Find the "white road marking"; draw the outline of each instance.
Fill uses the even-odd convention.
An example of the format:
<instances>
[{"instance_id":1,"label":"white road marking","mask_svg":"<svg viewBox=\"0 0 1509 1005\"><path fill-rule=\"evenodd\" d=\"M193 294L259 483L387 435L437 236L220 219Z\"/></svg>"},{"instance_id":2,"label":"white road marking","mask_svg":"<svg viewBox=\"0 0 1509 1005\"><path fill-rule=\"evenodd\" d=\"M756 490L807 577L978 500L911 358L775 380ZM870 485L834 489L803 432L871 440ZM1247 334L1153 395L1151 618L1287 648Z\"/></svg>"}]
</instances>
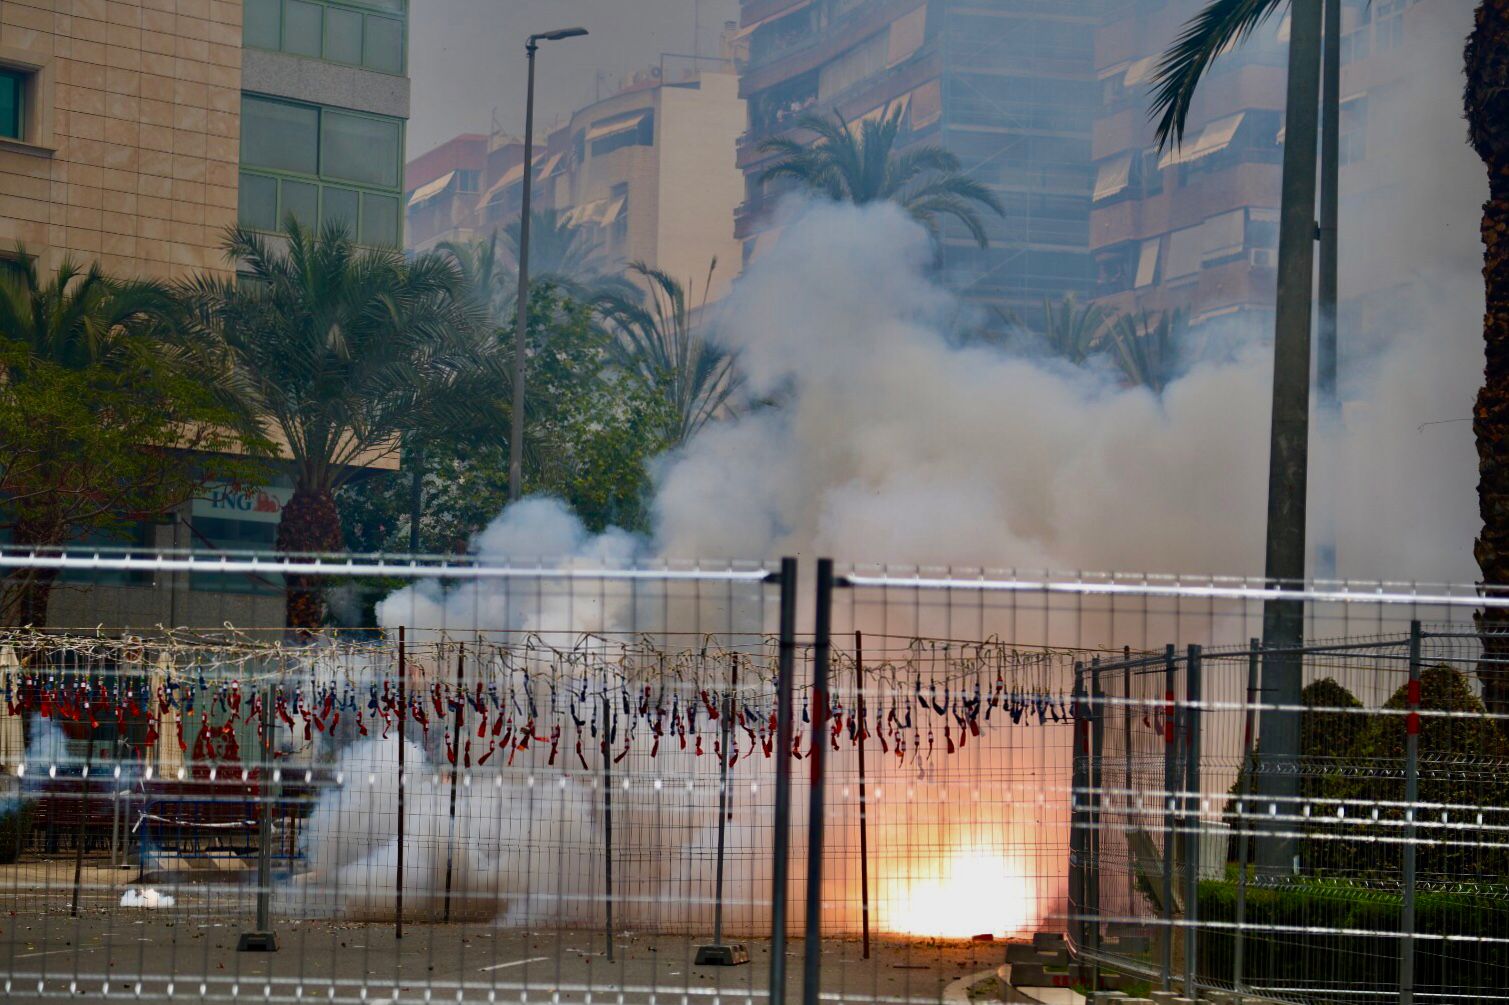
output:
<instances>
[{"instance_id":1,"label":"white road marking","mask_svg":"<svg viewBox=\"0 0 1509 1005\"><path fill-rule=\"evenodd\" d=\"M531 963L548 961L551 957L535 957L521 960L507 962L481 968L479 972L485 972L525 965Z\"/></svg>"}]
</instances>

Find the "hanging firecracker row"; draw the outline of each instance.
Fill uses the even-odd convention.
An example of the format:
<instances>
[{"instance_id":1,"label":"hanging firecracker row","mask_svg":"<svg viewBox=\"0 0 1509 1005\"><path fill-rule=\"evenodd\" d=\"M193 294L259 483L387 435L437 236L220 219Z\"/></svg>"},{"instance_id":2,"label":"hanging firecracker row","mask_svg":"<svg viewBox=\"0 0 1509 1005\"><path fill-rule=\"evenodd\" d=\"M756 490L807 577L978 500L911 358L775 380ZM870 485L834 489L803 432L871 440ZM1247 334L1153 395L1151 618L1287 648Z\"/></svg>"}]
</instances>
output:
<instances>
[{"instance_id":1,"label":"hanging firecracker row","mask_svg":"<svg viewBox=\"0 0 1509 1005\"><path fill-rule=\"evenodd\" d=\"M447 665L439 645L427 661L414 651L401 689L391 651L369 650L358 655L380 659L306 658L299 673L254 674L250 660L237 665L248 677L225 680L222 669L146 667L156 675L0 671L0 693L10 714L53 719L91 735L107 722L139 757L149 757L160 741L173 743L196 760L240 761L238 731L270 717L277 749L312 745L320 738L391 737L407 722L406 735L443 749L447 762L465 768L512 763L536 745L554 766L566 755L587 770L589 753L621 762L636 749L653 759L668 749L700 756L725 757L720 709L729 709L727 762L774 757L777 731L775 661L765 652L707 650L669 655L644 645L559 650L530 641L520 647L479 642L465 646L474 679L455 684L425 669ZM961 647L913 640L902 659L865 665L863 697L830 691L826 713L820 716L810 684L797 691L800 722L787 756L802 760L822 741L835 750L869 741L900 762L915 763L965 751L985 728L1065 723L1083 714L1059 686L1064 654L1016 651L995 642ZM732 692L716 685L736 662L749 685ZM145 722L145 730L128 731L127 724Z\"/></svg>"}]
</instances>

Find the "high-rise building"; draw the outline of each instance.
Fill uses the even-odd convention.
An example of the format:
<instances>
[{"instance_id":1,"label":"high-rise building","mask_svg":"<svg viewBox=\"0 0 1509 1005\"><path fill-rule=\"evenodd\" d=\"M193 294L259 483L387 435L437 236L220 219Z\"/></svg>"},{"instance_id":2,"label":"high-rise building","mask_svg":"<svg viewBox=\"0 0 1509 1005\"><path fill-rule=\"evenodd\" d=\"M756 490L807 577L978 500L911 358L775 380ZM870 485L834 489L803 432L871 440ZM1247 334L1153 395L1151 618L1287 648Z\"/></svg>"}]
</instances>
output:
<instances>
[{"instance_id":1,"label":"high-rise building","mask_svg":"<svg viewBox=\"0 0 1509 1005\"><path fill-rule=\"evenodd\" d=\"M118 276L180 278L196 271L225 274L224 231L235 222L270 231L289 213L312 225L342 220L366 243L401 243L403 139L410 98L406 66L407 9L404 0L81 0L64 10L45 0L10 0L0 6L0 254L22 246L47 271L69 256ZM110 605L132 624L218 623L274 625L282 620L281 585L262 577L216 578L101 574L91 584L113 593L92 603ZM218 550L270 549L291 482L282 478L262 487L218 486L160 522L144 522L129 539L101 543ZM54 591L54 619L66 623L81 603L78 590Z\"/></svg>"},{"instance_id":2,"label":"high-rise building","mask_svg":"<svg viewBox=\"0 0 1509 1005\"><path fill-rule=\"evenodd\" d=\"M1183 145L1158 152L1149 116L1151 76L1161 55L1201 4L1200 0L1134 0L1118 5L1095 35L1103 105L1094 130L1095 177L1090 237L1097 301L1112 311L1186 311L1197 343L1214 323L1248 325L1251 331L1270 331L1274 307L1289 21L1275 16L1216 61L1194 99ZM1469 0L1345 0L1343 7L1340 165L1342 228L1342 353L1405 323L1403 291L1421 270L1421 259L1400 236L1399 212L1440 181L1446 146L1433 146L1422 130L1441 111L1420 104L1447 94L1448 141L1462 136L1453 106L1456 80L1436 80L1430 67L1440 65L1459 75L1460 45L1471 20ZM1441 158L1407 156L1407 138L1442 152Z\"/></svg>"},{"instance_id":3,"label":"high-rise building","mask_svg":"<svg viewBox=\"0 0 1509 1005\"><path fill-rule=\"evenodd\" d=\"M576 111L565 124L536 137L532 205L537 210L552 210L582 232L605 268L639 260L665 271L699 294L713 258L719 260L710 295L719 297L739 271L743 254L734 234L734 214L742 195L742 182L734 163L735 145L745 119L731 60L668 57L615 92ZM479 237L503 229L518 217L522 197L523 141L499 133L483 144L471 136L459 136L410 163L408 209L411 248L431 247L440 241ZM480 183L468 172L480 169Z\"/></svg>"},{"instance_id":4,"label":"high-rise building","mask_svg":"<svg viewBox=\"0 0 1509 1005\"><path fill-rule=\"evenodd\" d=\"M1088 250L1091 132L1100 102L1093 50L1100 0L847 0L743 0L741 16L744 57L740 88L749 105L748 125L738 150L746 188L737 228L747 258L761 254L774 240L775 209L790 183L760 181L773 158L761 145L774 137L806 138L794 125L803 113L840 114L851 123L899 112L902 125L901 149L933 144L955 153L970 176L989 187L1006 209L1003 218L981 210L991 244L981 250L962 228L945 221L943 231L944 280L973 300L1030 317L1040 312L1042 298L1090 291L1093 278Z\"/></svg>"}]
</instances>

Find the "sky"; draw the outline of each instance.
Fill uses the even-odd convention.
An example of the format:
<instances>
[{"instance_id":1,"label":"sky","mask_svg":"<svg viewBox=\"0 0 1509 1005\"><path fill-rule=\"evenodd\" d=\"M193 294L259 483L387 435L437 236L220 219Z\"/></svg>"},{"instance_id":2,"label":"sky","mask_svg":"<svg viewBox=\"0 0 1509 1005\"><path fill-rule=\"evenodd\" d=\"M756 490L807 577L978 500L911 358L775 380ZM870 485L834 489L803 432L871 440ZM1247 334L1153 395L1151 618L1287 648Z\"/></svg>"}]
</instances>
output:
<instances>
[{"instance_id":1,"label":"sky","mask_svg":"<svg viewBox=\"0 0 1509 1005\"><path fill-rule=\"evenodd\" d=\"M596 87L610 94L620 78L657 63L662 52L690 53L700 21L701 55L716 55L722 23L738 17L738 0L424 0L411 17L410 64L413 103L406 141L410 160L461 132L488 132L495 112L502 129L522 134L526 80L525 39L529 34L578 25L589 28L589 37L542 44L537 71L537 127L543 129L592 100ZM595 74L605 74L600 86Z\"/></svg>"}]
</instances>

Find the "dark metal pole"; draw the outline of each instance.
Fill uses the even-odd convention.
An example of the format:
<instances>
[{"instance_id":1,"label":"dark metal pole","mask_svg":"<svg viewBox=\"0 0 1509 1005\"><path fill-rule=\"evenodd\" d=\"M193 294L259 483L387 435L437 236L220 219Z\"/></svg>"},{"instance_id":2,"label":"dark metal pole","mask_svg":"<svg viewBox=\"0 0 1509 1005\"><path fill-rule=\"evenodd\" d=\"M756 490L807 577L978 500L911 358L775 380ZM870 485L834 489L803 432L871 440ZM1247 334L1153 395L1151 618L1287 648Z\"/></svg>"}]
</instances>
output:
<instances>
[{"instance_id":1,"label":"dark metal pole","mask_svg":"<svg viewBox=\"0 0 1509 1005\"><path fill-rule=\"evenodd\" d=\"M1338 419L1339 186L1339 153L1341 0L1324 0L1323 96L1324 106L1321 130L1319 256L1316 340L1316 388L1321 422L1331 424ZM1320 579L1333 579L1336 572L1335 511L1334 493L1328 493L1321 511L1315 553L1315 576Z\"/></svg>"},{"instance_id":2,"label":"dark metal pole","mask_svg":"<svg viewBox=\"0 0 1509 1005\"><path fill-rule=\"evenodd\" d=\"M95 736L94 728L90 728L85 760L81 780L81 803L79 823L77 829L71 916L78 917L82 878L82 863L86 832L89 801L89 780Z\"/></svg>"},{"instance_id":3,"label":"dark metal pole","mask_svg":"<svg viewBox=\"0 0 1509 1005\"><path fill-rule=\"evenodd\" d=\"M1197 993L1198 955L1198 892L1201 844L1201 784L1200 780L1201 732L1201 646L1191 645L1188 649L1186 672L1186 701L1187 745L1185 819L1186 835L1185 874L1185 972L1184 997L1194 999Z\"/></svg>"},{"instance_id":4,"label":"dark metal pole","mask_svg":"<svg viewBox=\"0 0 1509 1005\"><path fill-rule=\"evenodd\" d=\"M411 556L420 552L420 526L423 494L422 473L423 460L417 449L408 460L412 465L410 489L410 514L409 549Z\"/></svg>"},{"instance_id":5,"label":"dark metal pole","mask_svg":"<svg viewBox=\"0 0 1509 1005\"><path fill-rule=\"evenodd\" d=\"M1270 587L1293 587L1305 578L1312 312L1314 282L1317 134L1320 81L1322 0L1292 0L1280 230L1272 403L1265 577ZM1263 681L1265 704L1260 740L1266 795L1288 808L1298 793L1296 772L1288 769L1299 756L1299 726L1297 712L1273 710L1273 704L1297 708L1300 702L1301 662L1297 650L1303 637L1303 605L1295 599L1265 601ZM1271 875L1291 870L1296 842L1278 833L1285 825L1275 816L1275 829L1258 843L1258 866Z\"/></svg>"},{"instance_id":6,"label":"dark metal pole","mask_svg":"<svg viewBox=\"0 0 1509 1005\"><path fill-rule=\"evenodd\" d=\"M518 277L516 327L512 376L512 398L509 461L509 485L510 501L517 501L522 495L522 469L525 391L525 376L529 299L529 283L528 264L531 215L535 69L538 41L531 36L526 46L527 60L526 116L518 258Z\"/></svg>"},{"instance_id":7,"label":"dark metal pole","mask_svg":"<svg viewBox=\"0 0 1509 1005\"><path fill-rule=\"evenodd\" d=\"M1086 802L1088 783L1089 726L1084 677L1084 663L1076 662L1074 666L1073 701L1074 716L1073 729L1073 761L1071 767L1071 816L1069 888L1070 916L1068 928L1077 956L1086 946L1087 905L1086 900L1087 877L1086 872Z\"/></svg>"},{"instance_id":8,"label":"dark metal pole","mask_svg":"<svg viewBox=\"0 0 1509 1005\"><path fill-rule=\"evenodd\" d=\"M1102 808L1105 692L1102 688L1100 658L1091 660L1090 671L1091 709L1090 746L1090 828L1088 836L1089 860L1090 866L1087 899L1092 920L1089 932L1091 946L1098 952L1102 941L1102 919L1100 886L1101 872L1101 842ZM1094 965L1091 989L1098 990L1099 957Z\"/></svg>"},{"instance_id":9,"label":"dark metal pole","mask_svg":"<svg viewBox=\"0 0 1509 1005\"><path fill-rule=\"evenodd\" d=\"M1163 725L1164 733L1164 759L1163 898L1164 932L1160 973L1161 989L1166 992L1172 990L1172 949L1174 938L1174 859L1176 839L1175 822L1178 777L1177 766L1177 710L1175 701L1176 664L1174 644L1167 644L1165 651L1165 687Z\"/></svg>"},{"instance_id":10,"label":"dark metal pole","mask_svg":"<svg viewBox=\"0 0 1509 1005\"><path fill-rule=\"evenodd\" d=\"M787 904L790 842L791 748L793 733L793 681L796 643L797 559L788 557L781 560L779 614L779 652L777 694L776 770L772 864L773 881L771 922L772 926L769 989L769 1005L781 1005L785 1001Z\"/></svg>"},{"instance_id":11,"label":"dark metal pole","mask_svg":"<svg viewBox=\"0 0 1509 1005\"><path fill-rule=\"evenodd\" d=\"M1253 753L1254 732L1258 694L1258 676L1260 639L1250 639L1242 763L1238 778L1238 793L1235 829L1238 846L1238 873L1235 915L1233 971L1233 985L1239 992L1243 985L1245 942L1245 917L1249 847L1250 839L1247 822L1249 814L1247 803L1252 793Z\"/></svg>"},{"instance_id":12,"label":"dark metal pole","mask_svg":"<svg viewBox=\"0 0 1509 1005\"><path fill-rule=\"evenodd\" d=\"M274 805L271 741L273 699L271 686L264 691L263 706L259 720L260 743L262 756L262 789L263 801L261 817L259 822L258 871L258 890L256 908L256 930L260 933L270 933L271 853L271 828Z\"/></svg>"},{"instance_id":13,"label":"dark metal pole","mask_svg":"<svg viewBox=\"0 0 1509 1005\"><path fill-rule=\"evenodd\" d=\"M738 657L736 652L731 658L731 676L730 691L724 694L721 706L720 780L715 895L714 945L723 946L722 930L726 835L726 826L730 815L728 777L730 722L734 713L732 691L736 691L738 684Z\"/></svg>"},{"instance_id":14,"label":"dark metal pole","mask_svg":"<svg viewBox=\"0 0 1509 1005\"><path fill-rule=\"evenodd\" d=\"M860 723L857 735L858 766L859 827L861 871L862 929L862 959L870 959L870 916L868 870L867 805L865 751L865 740L866 706L864 696L864 669L862 632L855 630L855 672L857 705Z\"/></svg>"},{"instance_id":15,"label":"dark metal pole","mask_svg":"<svg viewBox=\"0 0 1509 1005\"><path fill-rule=\"evenodd\" d=\"M1415 931L1416 925L1416 849L1418 802L1418 750L1420 726L1419 710L1421 701L1420 667L1421 657L1421 626L1419 621L1411 621L1409 648L1409 679L1407 690L1405 798L1406 820L1402 868L1401 943L1399 965L1400 1005L1412 1005L1414 998Z\"/></svg>"},{"instance_id":16,"label":"dark metal pole","mask_svg":"<svg viewBox=\"0 0 1509 1005\"><path fill-rule=\"evenodd\" d=\"M1132 809L1132 802L1130 794L1133 790L1133 746L1132 741L1134 717L1133 718L1131 655L1130 646L1124 646L1122 672L1123 726L1122 746L1123 750L1123 818L1130 824ZM1127 913L1129 917L1136 902L1136 869L1126 868L1127 888Z\"/></svg>"},{"instance_id":17,"label":"dark metal pole","mask_svg":"<svg viewBox=\"0 0 1509 1005\"><path fill-rule=\"evenodd\" d=\"M812 714L813 743L809 763L811 777L809 793L808 849L803 990L803 1005L819 1005L822 948L821 932L823 860L825 833L825 765L829 740L827 735L830 703L829 665L831 654L831 626L833 591L833 560L821 557L817 563L816 600L813 655Z\"/></svg>"},{"instance_id":18,"label":"dark metal pole","mask_svg":"<svg viewBox=\"0 0 1509 1005\"><path fill-rule=\"evenodd\" d=\"M605 919L606 953L609 962L614 962L613 929L613 853L612 802L612 744L615 731L610 727L611 717L611 705L608 695L607 684L604 678L602 688L601 705L603 712L602 768L604 795L604 830L605 852L604 866L605 886Z\"/></svg>"},{"instance_id":19,"label":"dark metal pole","mask_svg":"<svg viewBox=\"0 0 1509 1005\"><path fill-rule=\"evenodd\" d=\"M464 705L464 643L458 643L456 674L457 704L453 733L455 746L455 761L452 766L449 796L449 821L443 917L444 922L450 921L451 911L455 826L458 781L461 768Z\"/></svg>"},{"instance_id":20,"label":"dark metal pole","mask_svg":"<svg viewBox=\"0 0 1509 1005\"><path fill-rule=\"evenodd\" d=\"M400 625L398 652L398 767L397 790L397 863L395 913L395 939L402 939L403 919L405 816L404 796L405 790L405 728L407 712L406 627Z\"/></svg>"}]
</instances>

